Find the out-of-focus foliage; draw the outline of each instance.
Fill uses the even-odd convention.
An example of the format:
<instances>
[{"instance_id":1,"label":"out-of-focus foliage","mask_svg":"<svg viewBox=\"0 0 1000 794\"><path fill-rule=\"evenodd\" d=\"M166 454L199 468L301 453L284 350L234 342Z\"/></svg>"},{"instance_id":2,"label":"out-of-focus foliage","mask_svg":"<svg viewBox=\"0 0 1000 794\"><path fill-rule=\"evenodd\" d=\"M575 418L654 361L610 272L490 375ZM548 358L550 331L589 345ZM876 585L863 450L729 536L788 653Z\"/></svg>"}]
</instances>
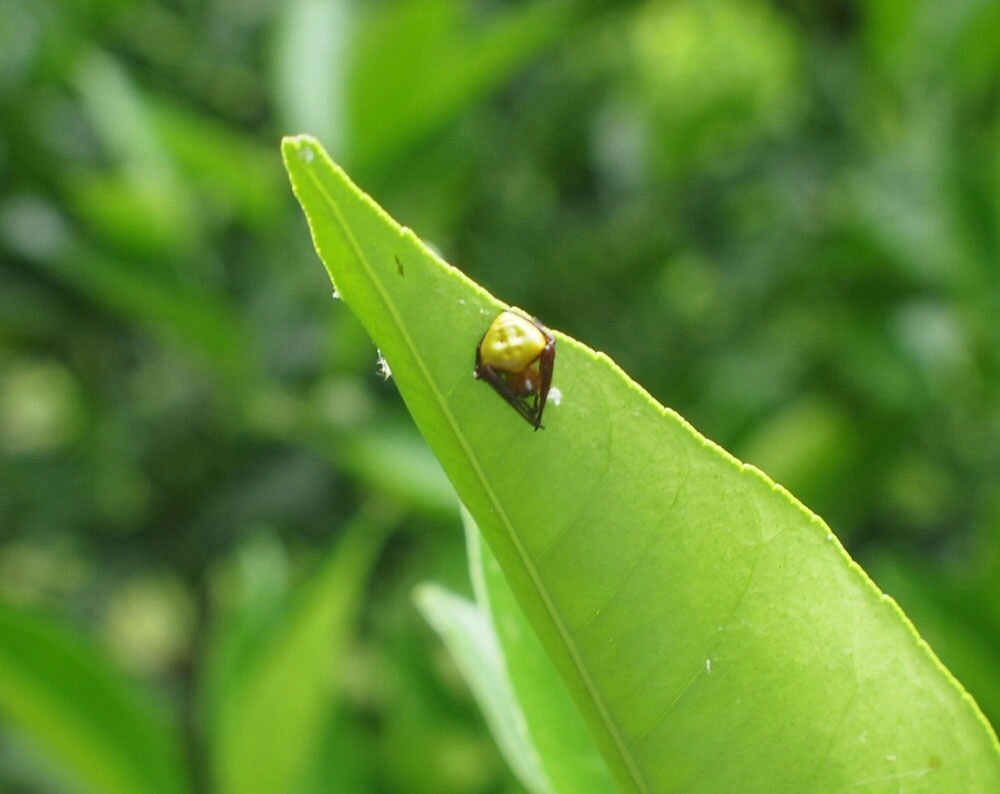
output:
<instances>
[{"instance_id":1,"label":"out-of-focus foliage","mask_svg":"<svg viewBox=\"0 0 1000 794\"><path fill-rule=\"evenodd\" d=\"M292 763L308 791L352 779L360 790L451 792L516 790L456 674L409 600L413 583L430 578L466 590L461 536L451 498L353 318L335 305L281 171L277 142L283 133L314 132L395 216L496 293L608 353L656 396L742 458L758 465L820 513L903 606L995 723L1000 723L1000 108L1000 10L991 0L836 2L481 0L315 0L180 3L97 0L0 0L0 600L23 628L46 611L35 636L86 635L87 665L100 658L125 693L147 692L136 713L172 712L183 727L186 767L174 776L204 790L221 780L210 718L223 696L216 673L267 655L266 638L291 625L340 552L352 556L359 597L336 631L344 645L330 660L325 716L311 718L312 767ZM0 789L18 792L67 791L80 770L28 721L0 713ZM339 546L359 524L386 541L376 562ZM80 658L71 640L52 658Z\"/></svg>"}]
</instances>

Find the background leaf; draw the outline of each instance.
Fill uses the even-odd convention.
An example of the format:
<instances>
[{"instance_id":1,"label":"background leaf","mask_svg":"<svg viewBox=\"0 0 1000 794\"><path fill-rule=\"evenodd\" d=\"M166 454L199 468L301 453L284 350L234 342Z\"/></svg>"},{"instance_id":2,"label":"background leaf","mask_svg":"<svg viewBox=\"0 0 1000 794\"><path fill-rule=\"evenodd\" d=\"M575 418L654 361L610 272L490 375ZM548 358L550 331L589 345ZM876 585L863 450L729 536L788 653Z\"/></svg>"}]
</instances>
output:
<instances>
[{"instance_id":1,"label":"background leaf","mask_svg":"<svg viewBox=\"0 0 1000 794\"><path fill-rule=\"evenodd\" d=\"M527 734L524 719L506 673L505 661L488 614L482 611L477 604L434 584L424 584L415 591L415 600L425 618L441 637L479 704L501 751L522 784L531 794L548 794L551 790L542 772L537 754Z\"/></svg>"},{"instance_id":2,"label":"background leaf","mask_svg":"<svg viewBox=\"0 0 1000 794\"><path fill-rule=\"evenodd\" d=\"M374 8L361 30L356 47L358 56L351 69L348 117L353 120L347 155L363 169L381 166L424 139L431 130L458 114L461 110L498 85L558 35L573 15L572 5L561 0L547 0L513 7L478 20L457 0L408 0ZM372 97L382 98L375 114Z\"/></svg>"},{"instance_id":3,"label":"background leaf","mask_svg":"<svg viewBox=\"0 0 1000 794\"><path fill-rule=\"evenodd\" d=\"M12 607L0 604L0 715L7 724L15 727L52 758L61 770L96 791L108 794L182 794L188 790L179 727L158 704L151 702L137 687L126 682L113 665L63 626Z\"/></svg>"},{"instance_id":4,"label":"background leaf","mask_svg":"<svg viewBox=\"0 0 1000 794\"><path fill-rule=\"evenodd\" d=\"M860 571L822 522L754 468L742 465L653 401L607 359L560 334L555 384L564 393L561 405L546 415L547 431L535 433L470 375L475 344L502 305L436 258L354 187L314 140L301 136L284 141L285 162L315 241L340 295L354 309L391 366L400 393L498 558L519 601L567 681L620 785L630 791L896 791L988 790L1000 784L1000 753L989 725L896 608Z\"/></svg>"},{"instance_id":5,"label":"background leaf","mask_svg":"<svg viewBox=\"0 0 1000 794\"><path fill-rule=\"evenodd\" d=\"M242 794L301 790L319 753L322 736L334 713L339 672L348 638L374 558L384 536L381 526L374 522L360 519L346 531L314 577L295 591L290 606L261 631L221 634L206 687L217 786L220 791Z\"/></svg>"}]
</instances>

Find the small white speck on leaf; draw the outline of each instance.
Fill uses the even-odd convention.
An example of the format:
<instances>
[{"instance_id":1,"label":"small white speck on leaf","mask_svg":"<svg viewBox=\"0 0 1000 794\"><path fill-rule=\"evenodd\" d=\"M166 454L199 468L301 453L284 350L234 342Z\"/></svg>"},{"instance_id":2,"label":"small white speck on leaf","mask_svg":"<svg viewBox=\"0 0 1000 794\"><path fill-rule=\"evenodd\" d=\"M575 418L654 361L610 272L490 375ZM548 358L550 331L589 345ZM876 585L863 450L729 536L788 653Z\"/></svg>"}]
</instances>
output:
<instances>
[{"instance_id":1,"label":"small white speck on leaf","mask_svg":"<svg viewBox=\"0 0 1000 794\"><path fill-rule=\"evenodd\" d=\"M378 372L385 381L391 378L391 370L387 361L379 349L377 362Z\"/></svg>"},{"instance_id":2,"label":"small white speck on leaf","mask_svg":"<svg viewBox=\"0 0 1000 794\"><path fill-rule=\"evenodd\" d=\"M711 659L709 658L710 659L706 659L706 673L710 674L711 672Z\"/></svg>"},{"instance_id":3,"label":"small white speck on leaf","mask_svg":"<svg viewBox=\"0 0 1000 794\"><path fill-rule=\"evenodd\" d=\"M552 402L553 405L558 406L561 404L562 396L563 396L561 391L558 387L554 387L550 389L548 396L548 400Z\"/></svg>"},{"instance_id":4,"label":"small white speck on leaf","mask_svg":"<svg viewBox=\"0 0 1000 794\"><path fill-rule=\"evenodd\" d=\"M335 286L334 285L332 292L332 296L334 300L339 300L341 299L341 295Z\"/></svg>"},{"instance_id":5,"label":"small white speck on leaf","mask_svg":"<svg viewBox=\"0 0 1000 794\"><path fill-rule=\"evenodd\" d=\"M309 147L305 147L300 150L300 156L303 161L307 163L312 163L314 159L315 154L313 149Z\"/></svg>"}]
</instances>

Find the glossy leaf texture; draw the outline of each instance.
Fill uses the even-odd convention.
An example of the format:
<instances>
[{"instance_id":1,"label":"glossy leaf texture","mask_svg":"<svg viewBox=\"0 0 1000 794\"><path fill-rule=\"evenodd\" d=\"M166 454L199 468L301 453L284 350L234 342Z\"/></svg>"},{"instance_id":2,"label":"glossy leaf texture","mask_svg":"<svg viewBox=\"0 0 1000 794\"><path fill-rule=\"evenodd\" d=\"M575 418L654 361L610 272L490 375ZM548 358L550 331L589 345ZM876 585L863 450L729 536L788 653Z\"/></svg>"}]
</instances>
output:
<instances>
[{"instance_id":1,"label":"glossy leaf texture","mask_svg":"<svg viewBox=\"0 0 1000 794\"><path fill-rule=\"evenodd\" d=\"M401 228L353 184L313 139L298 136L283 142L285 162L320 254L341 297L357 315L389 363L399 392L495 555L518 602L566 682L622 792L988 792L1000 790L1000 754L995 736L977 708L917 635L898 607L853 563L824 523L756 469L742 464L657 403L606 357L559 333L554 382L563 399L546 410L544 430L537 433L472 374L475 347L485 328L504 305L428 251L412 232Z\"/></svg>"}]
</instances>

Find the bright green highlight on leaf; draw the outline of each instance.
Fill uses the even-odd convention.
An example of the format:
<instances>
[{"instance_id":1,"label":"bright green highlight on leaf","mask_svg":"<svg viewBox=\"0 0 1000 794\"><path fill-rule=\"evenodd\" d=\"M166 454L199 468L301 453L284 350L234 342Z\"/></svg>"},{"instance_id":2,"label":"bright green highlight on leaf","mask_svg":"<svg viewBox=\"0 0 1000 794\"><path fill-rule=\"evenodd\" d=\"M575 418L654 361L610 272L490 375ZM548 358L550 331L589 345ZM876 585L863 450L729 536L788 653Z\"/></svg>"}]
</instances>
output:
<instances>
[{"instance_id":1,"label":"bright green highlight on leaf","mask_svg":"<svg viewBox=\"0 0 1000 794\"><path fill-rule=\"evenodd\" d=\"M666 792L991 792L1000 790L1000 754L995 736L974 704L924 645L894 603L879 592L818 518L752 467L744 466L650 398L607 358L556 332L558 354L553 385L563 397L546 411L546 429L537 433L472 375L475 345L503 305L438 258L355 187L312 138L286 138L282 148L294 190L304 208L316 246L342 298L354 310L389 363L402 398L495 554L520 605L567 684L622 792Z\"/></svg>"}]
</instances>

